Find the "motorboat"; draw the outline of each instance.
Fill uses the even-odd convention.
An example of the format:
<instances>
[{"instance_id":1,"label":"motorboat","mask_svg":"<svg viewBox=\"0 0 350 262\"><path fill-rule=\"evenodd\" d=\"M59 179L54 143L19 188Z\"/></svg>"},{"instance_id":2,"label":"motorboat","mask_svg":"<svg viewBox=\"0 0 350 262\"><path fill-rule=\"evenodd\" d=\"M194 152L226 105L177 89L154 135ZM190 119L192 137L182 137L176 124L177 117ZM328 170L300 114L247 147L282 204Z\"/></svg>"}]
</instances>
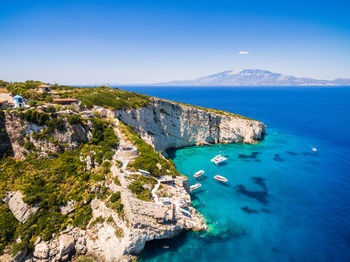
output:
<instances>
[{"instance_id":1,"label":"motorboat","mask_svg":"<svg viewBox=\"0 0 350 262\"><path fill-rule=\"evenodd\" d=\"M211 162L213 162L217 165L219 165L225 161L228 159L220 154L218 155L215 156L215 157L211 159Z\"/></svg>"},{"instance_id":2,"label":"motorboat","mask_svg":"<svg viewBox=\"0 0 350 262\"><path fill-rule=\"evenodd\" d=\"M194 178L198 178L202 176L205 172L204 170L201 170L197 171L194 175L193 174Z\"/></svg>"},{"instance_id":3,"label":"motorboat","mask_svg":"<svg viewBox=\"0 0 350 262\"><path fill-rule=\"evenodd\" d=\"M201 187L201 184L200 183L196 183L195 185L190 186L190 190L192 193L192 191Z\"/></svg>"},{"instance_id":4,"label":"motorboat","mask_svg":"<svg viewBox=\"0 0 350 262\"><path fill-rule=\"evenodd\" d=\"M215 175L214 178L215 179L221 182L227 182L228 180L228 179L224 177L219 175Z\"/></svg>"}]
</instances>

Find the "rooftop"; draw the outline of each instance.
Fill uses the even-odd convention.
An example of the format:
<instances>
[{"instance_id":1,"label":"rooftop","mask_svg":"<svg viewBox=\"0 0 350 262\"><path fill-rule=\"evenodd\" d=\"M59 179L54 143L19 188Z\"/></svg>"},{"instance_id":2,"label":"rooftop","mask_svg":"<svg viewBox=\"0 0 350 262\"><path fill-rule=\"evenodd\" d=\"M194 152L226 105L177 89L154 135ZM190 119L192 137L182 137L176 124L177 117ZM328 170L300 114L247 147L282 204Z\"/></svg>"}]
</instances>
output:
<instances>
[{"instance_id":1,"label":"rooftop","mask_svg":"<svg viewBox=\"0 0 350 262\"><path fill-rule=\"evenodd\" d=\"M37 87L39 88L47 88L51 86L44 84L42 84Z\"/></svg>"}]
</instances>

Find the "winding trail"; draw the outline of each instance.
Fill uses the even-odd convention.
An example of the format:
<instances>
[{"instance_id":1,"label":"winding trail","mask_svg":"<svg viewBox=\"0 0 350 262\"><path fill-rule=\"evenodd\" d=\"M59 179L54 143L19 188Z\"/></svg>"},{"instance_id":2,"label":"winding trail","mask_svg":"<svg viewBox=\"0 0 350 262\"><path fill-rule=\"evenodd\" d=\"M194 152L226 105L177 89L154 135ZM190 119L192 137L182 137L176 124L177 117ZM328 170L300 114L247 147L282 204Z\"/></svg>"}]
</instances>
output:
<instances>
[{"instance_id":1,"label":"winding trail","mask_svg":"<svg viewBox=\"0 0 350 262\"><path fill-rule=\"evenodd\" d=\"M158 189L160 185L160 181L161 180L157 179L157 183L155 187L153 188L151 192L152 194L153 200L154 198L155 203L160 204L162 204L162 202L160 202L156 193L156 192Z\"/></svg>"}]
</instances>

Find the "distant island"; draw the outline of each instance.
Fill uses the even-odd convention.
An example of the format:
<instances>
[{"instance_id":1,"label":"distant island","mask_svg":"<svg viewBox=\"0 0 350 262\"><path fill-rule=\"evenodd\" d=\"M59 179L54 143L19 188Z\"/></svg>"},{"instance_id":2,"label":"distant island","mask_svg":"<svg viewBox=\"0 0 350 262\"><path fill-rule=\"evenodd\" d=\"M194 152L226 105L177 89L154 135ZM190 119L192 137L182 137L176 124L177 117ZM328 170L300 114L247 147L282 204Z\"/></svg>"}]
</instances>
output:
<instances>
[{"instance_id":1,"label":"distant island","mask_svg":"<svg viewBox=\"0 0 350 262\"><path fill-rule=\"evenodd\" d=\"M266 70L254 69L245 69L243 70L231 70L218 73L192 80L185 80L165 82L153 84L151 85L164 86L350 86L350 79L346 78L339 78L332 80L321 80L304 77L299 78L294 76L271 72Z\"/></svg>"}]
</instances>

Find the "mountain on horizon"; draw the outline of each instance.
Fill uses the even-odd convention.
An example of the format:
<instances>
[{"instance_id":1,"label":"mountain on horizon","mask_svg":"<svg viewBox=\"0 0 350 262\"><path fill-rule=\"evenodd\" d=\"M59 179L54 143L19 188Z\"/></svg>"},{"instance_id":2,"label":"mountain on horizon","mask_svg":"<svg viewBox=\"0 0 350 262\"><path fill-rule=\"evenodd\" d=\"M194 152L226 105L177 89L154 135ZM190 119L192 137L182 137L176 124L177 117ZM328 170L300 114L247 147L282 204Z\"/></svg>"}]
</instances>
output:
<instances>
[{"instance_id":1,"label":"mountain on horizon","mask_svg":"<svg viewBox=\"0 0 350 262\"><path fill-rule=\"evenodd\" d=\"M286 75L278 73L274 73L267 70L253 69L245 69L241 70L231 70L218 73L192 80L174 81L159 83L154 84L156 85L179 86L350 86L350 79L344 78L339 78L332 80L319 80L310 78L302 77L300 78L289 75Z\"/></svg>"}]
</instances>

